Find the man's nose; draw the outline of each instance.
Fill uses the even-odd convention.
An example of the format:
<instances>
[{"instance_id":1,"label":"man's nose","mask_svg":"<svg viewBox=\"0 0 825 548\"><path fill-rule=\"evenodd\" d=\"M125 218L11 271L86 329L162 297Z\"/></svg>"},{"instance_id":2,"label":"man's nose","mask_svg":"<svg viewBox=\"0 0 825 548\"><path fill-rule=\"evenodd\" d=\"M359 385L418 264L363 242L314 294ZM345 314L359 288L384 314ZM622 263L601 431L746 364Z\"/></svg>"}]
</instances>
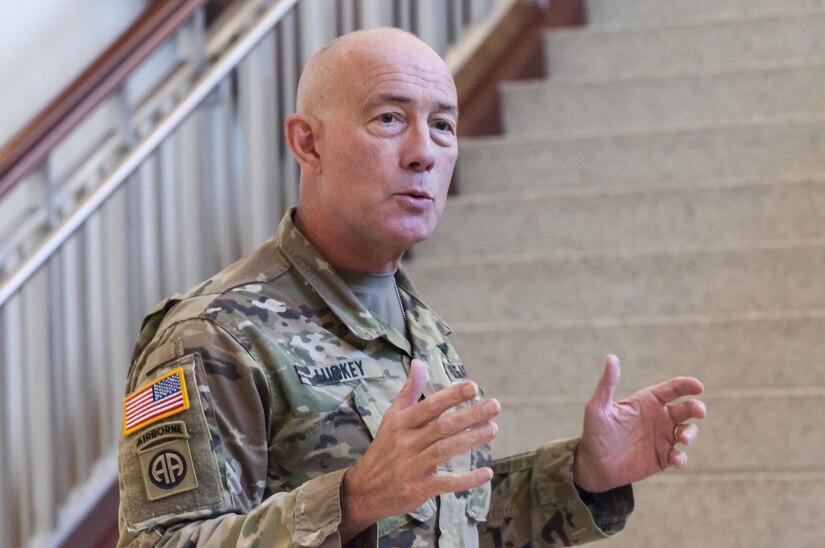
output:
<instances>
[{"instance_id":1,"label":"man's nose","mask_svg":"<svg viewBox=\"0 0 825 548\"><path fill-rule=\"evenodd\" d=\"M404 168L419 172L424 172L432 169L435 161L435 153L434 146L428 123L410 125L404 139L404 147L401 160Z\"/></svg>"}]
</instances>

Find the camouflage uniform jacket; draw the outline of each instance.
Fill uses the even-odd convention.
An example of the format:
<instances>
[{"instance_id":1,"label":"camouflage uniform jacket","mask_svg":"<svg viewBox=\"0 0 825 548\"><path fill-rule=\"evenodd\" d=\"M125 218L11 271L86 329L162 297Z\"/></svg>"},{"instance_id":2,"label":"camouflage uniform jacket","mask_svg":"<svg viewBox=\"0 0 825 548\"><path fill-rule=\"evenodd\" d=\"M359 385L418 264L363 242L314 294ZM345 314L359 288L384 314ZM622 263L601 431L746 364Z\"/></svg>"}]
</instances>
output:
<instances>
[{"instance_id":1,"label":"camouflage uniform jacket","mask_svg":"<svg viewBox=\"0 0 825 548\"><path fill-rule=\"evenodd\" d=\"M129 373L124 408L124 432L119 443L121 546L341 546L337 530L341 520L340 486L345 469L358 461L376 432L383 415L405 380L412 357L420 358L430 366L426 395L465 378L465 370L446 336L450 329L420 301L402 269L396 275L406 316L409 339L371 315L295 227L287 213L276 236L257 251L191 291L163 301L144 320ZM584 502L571 481L570 470L576 441L555 442L537 451L496 462L494 481L471 491L445 494L430 500L411 514L384 519L354 540L358 545L407 546L544 545L570 545L597 539L620 530L633 507L629 486ZM443 466L443 471L462 471L491 464L488 446L455 457Z\"/></svg>"}]
</instances>

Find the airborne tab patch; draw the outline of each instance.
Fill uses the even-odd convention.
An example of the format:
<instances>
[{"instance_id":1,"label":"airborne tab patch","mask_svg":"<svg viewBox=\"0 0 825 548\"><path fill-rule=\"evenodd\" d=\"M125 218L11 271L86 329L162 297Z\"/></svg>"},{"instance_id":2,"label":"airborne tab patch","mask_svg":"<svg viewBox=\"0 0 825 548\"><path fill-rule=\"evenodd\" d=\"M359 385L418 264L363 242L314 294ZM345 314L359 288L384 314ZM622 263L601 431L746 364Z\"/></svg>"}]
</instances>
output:
<instances>
[{"instance_id":1,"label":"airborne tab patch","mask_svg":"<svg viewBox=\"0 0 825 548\"><path fill-rule=\"evenodd\" d=\"M135 446L141 463L147 499L153 501L194 489L199 485L191 456L185 422L176 421L154 427L137 438Z\"/></svg>"},{"instance_id":2,"label":"airborne tab patch","mask_svg":"<svg viewBox=\"0 0 825 548\"><path fill-rule=\"evenodd\" d=\"M183 372L183 368L178 368L156 379L147 385L127 396L123 399L124 435L128 435L150 424L183 411L189 408L189 404Z\"/></svg>"},{"instance_id":3,"label":"airborne tab patch","mask_svg":"<svg viewBox=\"0 0 825 548\"><path fill-rule=\"evenodd\" d=\"M375 361L367 358L356 358L319 366L310 366L294 365L295 369L300 378L302 383L313 386L323 386L342 383L367 378L382 377L383 373Z\"/></svg>"}]
</instances>

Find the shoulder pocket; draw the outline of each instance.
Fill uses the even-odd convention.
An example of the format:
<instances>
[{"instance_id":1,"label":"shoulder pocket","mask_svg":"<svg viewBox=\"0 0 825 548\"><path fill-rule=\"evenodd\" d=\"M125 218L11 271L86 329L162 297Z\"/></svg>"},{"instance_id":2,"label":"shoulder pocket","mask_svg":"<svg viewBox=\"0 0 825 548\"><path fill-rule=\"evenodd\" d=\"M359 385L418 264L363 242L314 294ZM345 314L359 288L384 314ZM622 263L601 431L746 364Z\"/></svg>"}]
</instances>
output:
<instances>
[{"instance_id":1,"label":"shoulder pocket","mask_svg":"<svg viewBox=\"0 0 825 548\"><path fill-rule=\"evenodd\" d=\"M209 391L200 357L193 353L170 361L153 370L151 376L124 399L124 431L119 442L119 457L121 500L123 515L130 529L141 529L163 522L171 516L206 510L217 511L226 506L217 456L213 449L210 425L215 425ZM127 414L130 421L130 428L126 427ZM126 402L131 404L127 412Z\"/></svg>"}]
</instances>

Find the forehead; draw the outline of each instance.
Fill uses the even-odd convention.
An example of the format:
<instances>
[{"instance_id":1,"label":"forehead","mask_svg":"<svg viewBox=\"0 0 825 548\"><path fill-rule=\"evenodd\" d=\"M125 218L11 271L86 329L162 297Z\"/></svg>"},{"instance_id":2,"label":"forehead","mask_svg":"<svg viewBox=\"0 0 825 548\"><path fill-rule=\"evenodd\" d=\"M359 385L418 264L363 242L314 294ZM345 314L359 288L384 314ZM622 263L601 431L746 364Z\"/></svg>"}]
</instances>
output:
<instances>
[{"instance_id":1,"label":"forehead","mask_svg":"<svg viewBox=\"0 0 825 548\"><path fill-rule=\"evenodd\" d=\"M405 98L422 106L436 106L440 108L455 108L457 99L454 81L446 66L440 59L427 56L416 56L408 52L393 58L388 55L370 55L354 63L352 74L352 97L359 108L363 109L391 98Z\"/></svg>"}]
</instances>

